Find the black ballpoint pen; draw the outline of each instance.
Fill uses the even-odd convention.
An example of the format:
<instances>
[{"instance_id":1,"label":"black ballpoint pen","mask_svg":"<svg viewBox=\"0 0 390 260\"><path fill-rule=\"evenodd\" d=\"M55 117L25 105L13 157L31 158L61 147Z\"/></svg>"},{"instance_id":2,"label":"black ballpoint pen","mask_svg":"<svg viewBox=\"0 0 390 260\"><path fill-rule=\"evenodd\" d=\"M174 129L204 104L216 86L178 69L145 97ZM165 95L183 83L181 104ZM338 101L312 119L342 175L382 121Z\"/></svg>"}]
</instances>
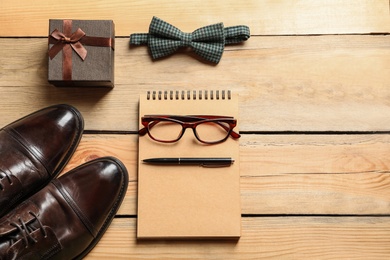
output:
<instances>
[{"instance_id":1,"label":"black ballpoint pen","mask_svg":"<svg viewBox=\"0 0 390 260\"><path fill-rule=\"evenodd\" d=\"M206 167L216 167L229 166L234 163L234 159L229 157L208 158L204 157L204 158L189 157L186 157L182 158L154 158L144 159L143 162L146 163L150 164L167 165L198 165Z\"/></svg>"}]
</instances>

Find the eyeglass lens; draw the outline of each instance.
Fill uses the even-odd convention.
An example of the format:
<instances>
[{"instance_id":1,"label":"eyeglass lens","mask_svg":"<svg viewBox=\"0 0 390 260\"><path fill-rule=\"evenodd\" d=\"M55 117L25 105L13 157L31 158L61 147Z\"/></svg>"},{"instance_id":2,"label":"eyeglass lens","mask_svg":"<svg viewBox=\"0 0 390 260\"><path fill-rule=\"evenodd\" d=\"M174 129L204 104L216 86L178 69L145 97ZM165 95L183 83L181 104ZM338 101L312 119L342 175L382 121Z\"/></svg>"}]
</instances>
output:
<instances>
[{"instance_id":1,"label":"eyeglass lens","mask_svg":"<svg viewBox=\"0 0 390 260\"><path fill-rule=\"evenodd\" d=\"M230 130L229 124L228 124L224 122L207 122L197 125L197 126L195 130L199 139L206 142L214 142L222 140L226 138L228 134L229 128Z\"/></svg>"},{"instance_id":2,"label":"eyeglass lens","mask_svg":"<svg viewBox=\"0 0 390 260\"><path fill-rule=\"evenodd\" d=\"M177 140L180 136L182 131L182 127L181 124L175 122L167 121L163 121L155 122L153 121L149 123L148 128L149 133L154 139L164 141L173 141Z\"/></svg>"}]
</instances>

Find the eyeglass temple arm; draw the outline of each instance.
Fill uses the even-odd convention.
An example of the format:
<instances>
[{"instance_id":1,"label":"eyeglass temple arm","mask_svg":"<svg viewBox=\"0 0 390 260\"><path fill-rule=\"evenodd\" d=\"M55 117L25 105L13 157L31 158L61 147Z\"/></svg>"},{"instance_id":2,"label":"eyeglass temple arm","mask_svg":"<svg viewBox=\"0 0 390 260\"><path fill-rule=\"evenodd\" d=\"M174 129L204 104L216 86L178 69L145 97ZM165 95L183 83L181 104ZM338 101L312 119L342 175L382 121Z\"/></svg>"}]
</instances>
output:
<instances>
[{"instance_id":1,"label":"eyeglass temple arm","mask_svg":"<svg viewBox=\"0 0 390 260\"><path fill-rule=\"evenodd\" d=\"M231 130L230 135L234 138L240 138L241 136L241 135L233 130Z\"/></svg>"},{"instance_id":2,"label":"eyeglass temple arm","mask_svg":"<svg viewBox=\"0 0 390 260\"><path fill-rule=\"evenodd\" d=\"M224 128L225 131L229 132L229 130L230 130L230 135L234 138L240 138L241 136L241 135L233 130L232 128L231 131L229 126L229 128L225 125L217 122L222 128Z\"/></svg>"},{"instance_id":3,"label":"eyeglass temple arm","mask_svg":"<svg viewBox=\"0 0 390 260\"><path fill-rule=\"evenodd\" d=\"M138 131L138 134L141 136L145 135L148 131L146 127L143 128Z\"/></svg>"}]
</instances>

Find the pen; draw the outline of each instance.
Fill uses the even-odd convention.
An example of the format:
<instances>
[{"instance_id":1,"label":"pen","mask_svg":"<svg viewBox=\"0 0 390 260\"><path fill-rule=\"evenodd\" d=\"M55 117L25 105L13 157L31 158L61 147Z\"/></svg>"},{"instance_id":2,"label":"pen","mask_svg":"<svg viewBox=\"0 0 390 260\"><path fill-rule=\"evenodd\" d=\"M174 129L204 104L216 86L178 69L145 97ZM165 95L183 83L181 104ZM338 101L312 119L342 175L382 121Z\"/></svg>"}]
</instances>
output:
<instances>
[{"instance_id":1,"label":"pen","mask_svg":"<svg viewBox=\"0 0 390 260\"><path fill-rule=\"evenodd\" d=\"M216 167L229 166L234 163L234 159L229 157L209 158L202 158L187 157L183 158L154 158L144 159L143 162L146 163L150 164L167 165L198 165L206 167Z\"/></svg>"}]
</instances>

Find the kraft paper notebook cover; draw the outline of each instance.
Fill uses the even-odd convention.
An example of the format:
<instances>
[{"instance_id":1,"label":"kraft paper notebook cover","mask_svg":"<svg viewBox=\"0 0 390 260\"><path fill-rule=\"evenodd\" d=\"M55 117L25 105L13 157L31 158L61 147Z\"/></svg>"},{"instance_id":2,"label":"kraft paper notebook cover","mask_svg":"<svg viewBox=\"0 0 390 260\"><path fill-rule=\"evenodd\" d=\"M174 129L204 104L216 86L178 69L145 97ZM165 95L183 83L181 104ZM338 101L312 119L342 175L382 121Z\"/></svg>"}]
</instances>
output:
<instances>
[{"instance_id":1,"label":"kraft paper notebook cover","mask_svg":"<svg viewBox=\"0 0 390 260\"><path fill-rule=\"evenodd\" d=\"M174 143L162 143L154 141L147 135L139 136L138 203L137 237L141 239L146 238L236 238L240 237L241 229L239 154L239 139L228 138L225 142L213 145L205 145L196 140L192 129L186 129L182 138ZM238 96L228 91L202 91L198 92L190 91L158 91L146 93L140 96L140 129L142 128L141 117L145 115L206 115L233 116L239 125L238 112ZM194 165L189 166L179 165L153 165L142 163L143 159L158 157L232 157L235 161L231 166L210 168ZM233 130L238 132L237 125Z\"/></svg>"}]
</instances>

